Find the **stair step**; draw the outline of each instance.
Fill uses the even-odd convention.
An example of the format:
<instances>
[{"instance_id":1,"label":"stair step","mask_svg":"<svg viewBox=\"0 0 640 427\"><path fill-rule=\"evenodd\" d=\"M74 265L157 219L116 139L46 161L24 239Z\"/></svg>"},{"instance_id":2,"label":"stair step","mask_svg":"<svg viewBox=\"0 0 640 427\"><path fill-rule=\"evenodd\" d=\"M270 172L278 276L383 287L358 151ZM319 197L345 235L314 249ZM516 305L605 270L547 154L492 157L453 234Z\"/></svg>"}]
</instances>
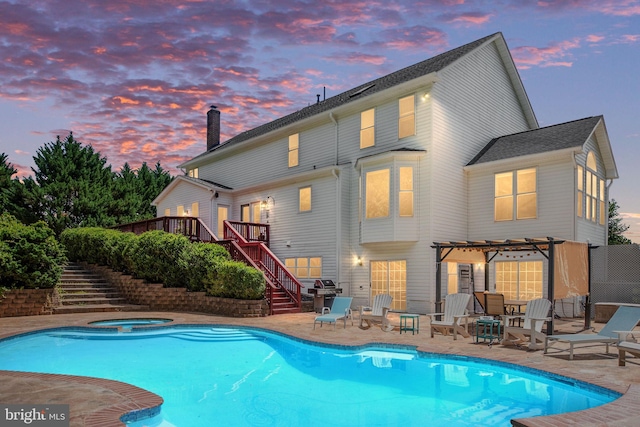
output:
<instances>
[{"instance_id":1,"label":"stair step","mask_svg":"<svg viewBox=\"0 0 640 427\"><path fill-rule=\"evenodd\" d=\"M61 302L63 306L72 305L84 305L89 304L93 305L100 304L111 304L109 305L117 304L121 304L126 303L126 298L119 297L109 298L102 296L92 298L76 297L70 297L63 296Z\"/></svg>"},{"instance_id":2,"label":"stair step","mask_svg":"<svg viewBox=\"0 0 640 427\"><path fill-rule=\"evenodd\" d=\"M126 304L120 304L116 305L112 304L88 304L86 305L78 305L60 306L53 309L54 314L88 313L93 312L107 312L130 311L149 311L149 306Z\"/></svg>"},{"instance_id":3,"label":"stair step","mask_svg":"<svg viewBox=\"0 0 640 427\"><path fill-rule=\"evenodd\" d=\"M77 298L89 299L104 298L121 298L121 294L116 290L113 290L109 292L84 292L68 291L60 293L60 297L65 301L70 299Z\"/></svg>"}]
</instances>

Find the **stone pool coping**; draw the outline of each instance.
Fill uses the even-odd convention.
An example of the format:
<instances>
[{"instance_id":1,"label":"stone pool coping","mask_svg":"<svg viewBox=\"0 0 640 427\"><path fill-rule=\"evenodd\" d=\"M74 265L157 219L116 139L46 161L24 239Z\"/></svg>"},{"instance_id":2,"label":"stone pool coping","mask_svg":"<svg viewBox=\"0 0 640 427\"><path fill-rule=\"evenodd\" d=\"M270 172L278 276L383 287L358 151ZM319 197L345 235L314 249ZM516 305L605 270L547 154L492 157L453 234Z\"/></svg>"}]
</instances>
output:
<instances>
[{"instance_id":1,"label":"stone pool coping","mask_svg":"<svg viewBox=\"0 0 640 427\"><path fill-rule=\"evenodd\" d=\"M514 426L544 427L573 425L588 426L617 426L634 425L640 416L640 367L632 364L618 368L616 355L604 355L604 346L598 349L576 350L575 360L570 361L563 355L543 356L541 351L533 352L510 347L473 344L471 339L454 339L440 335L430 338L427 317L421 322L422 330L416 335L399 334L397 330L385 333L378 328L362 330L348 322L346 328L313 328L314 313L289 314L261 318L241 319L190 313L158 312L119 312L115 313L97 313L0 318L0 338L35 330L69 326L89 326L92 321L128 318L148 318L155 317L170 318L175 321L164 325L171 327L181 324L219 324L248 326L272 330L305 340L342 345L391 344L411 346L421 352L470 356L511 363L570 377L623 393L622 397L610 403L589 410L535 418L512 420ZM11 381L0 381L0 403L71 403L71 426L124 426L119 417L126 413L159 407L161 397L132 385L109 380L49 374L10 373L0 370L0 378ZM555 322L560 329L556 333L579 332L581 319ZM35 396L30 389L35 389L41 401L6 402L7 398ZM392 324L399 325L399 315L391 314ZM55 376L56 388L49 386ZM163 326L149 325L155 328ZM594 324L599 329L602 325Z\"/></svg>"}]
</instances>

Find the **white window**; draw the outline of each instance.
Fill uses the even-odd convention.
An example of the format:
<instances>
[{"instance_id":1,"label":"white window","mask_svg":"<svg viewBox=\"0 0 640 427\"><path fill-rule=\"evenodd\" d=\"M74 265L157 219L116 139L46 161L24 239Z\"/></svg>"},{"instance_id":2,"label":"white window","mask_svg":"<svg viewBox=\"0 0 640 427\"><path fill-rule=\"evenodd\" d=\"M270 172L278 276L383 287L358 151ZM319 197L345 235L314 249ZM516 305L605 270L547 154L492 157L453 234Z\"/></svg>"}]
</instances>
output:
<instances>
[{"instance_id":1,"label":"white window","mask_svg":"<svg viewBox=\"0 0 640 427\"><path fill-rule=\"evenodd\" d=\"M390 294L392 297L392 310L402 311L406 310L406 285L407 275L406 260L393 260L389 261L386 260L382 261L371 261L370 266L371 288L371 300L373 301L374 297L379 294Z\"/></svg>"},{"instance_id":2,"label":"white window","mask_svg":"<svg viewBox=\"0 0 640 427\"><path fill-rule=\"evenodd\" d=\"M390 169L383 169L365 173L365 217L368 219L388 217L390 204Z\"/></svg>"},{"instance_id":3,"label":"white window","mask_svg":"<svg viewBox=\"0 0 640 427\"><path fill-rule=\"evenodd\" d=\"M375 109L371 109L361 113L360 147L361 149L373 146L375 145Z\"/></svg>"},{"instance_id":4,"label":"white window","mask_svg":"<svg viewBox=\"0 0 640 427\"><path fill-rule=\"evenodd\" d=\"M447 293L450 294L458 293L458 262L447 262Z\"/></svg>"},{"instance_id":5,"label":"white window","mask_svg":"<svg viewBox=\"0 0 640 427\"><path fill-rule=\"evenodd\" d=\"M576 211L578 217L583 217L584 213L584 170L582 166L577 166L577 202Z\"/></svg>"},{"instance_id":6,"label":"white window","mask_svg":"<svg viewBox=\"0 0 640 427\"><path fill-rule=\"evenodd\" d=\"M224 239L224 221L228 219L228 214L229 210L228 206L218 206L217 211L217 236Z\"/></svg>"},{"instance_id":7,"label":"white window","mask_svg":"<svg viewBox=\"0 0 640 427\"><path fill-rule=\"evenodd\" d=\"M495 221L506 221L513 220L515 210L515 218L519 220L526 219L535 219L537 216L537 188L536 177L537 173L535 168L531 168L509 172L495 174L494 209L494 215Z\"/></svg>"},{"instance_id":8,"label":"white window","mask_svg":"<svg viewBox=\"0 0 640 427\"><path fill-rule=\"evenodd\" d=\"M532 261L518 262L515 261L511 262L495 262L496 274L496 292L504 294L506 300L531 300L543 297L543 275L542 271L543 265L542 261Z\"/></svg>"},{"instance_id":9,"label":"white window","mask_svg":"<svg viewBox=\"0 0 640 427\"><path fill-rule=\"evenodd\" d=\"M288 148L288 167L296 167L299 163L299 134L289 135Z\"/></svg>"},{"instance_id":10,"label":"white window","mask_svg":"<svg viewBox=\"0 0 640 427\"><path fill-rule=\"evenodd\" d=\"M600 224L604 225L606 221L605 196L605 190L604 181L597 176L597 163L593 152L589 152L587 156L586 165L586 170L584 173L584 183L579 172L577 177L578 197L578 206L577 215L583 218L583 211L580 205L584 198L584 218ZM582 166L578 166L578 171L582 171Z\"/></svg>"},{"instance_id":11,"label":"white window","mask_svg":"<svg viewBox=\"0 0 640 427\"><path fill-rule=\"evenodd\" d=\"M194 202L193 204L192 202L190 214L189 216L194 217L199 217L199 202Z\"/></svg>"},{"instance_id":12,"label":"white window","mask_svg":"<svg viewBox=\"0 0 640 427\"><path fill-rule=\"evenodd\" d=\"M290 272L297 278L322 278L322 257L300 257L298 258L285 258L285 265Z\"/></svg>"},{"instance_id":13,"label":"white window","mask_svg":"<svg viewBox=\"0 0 640 427\"><path fill-rule=\"evenodd\" d=\"M311 186L307 187L303 187L299 189L299 211L302 212L311 211Z\"/></svg>"},{"instance_id":14,"label":"white window","mask_svg":"<svg viewBox=\"0 0 640 427\"><path fill-rule=\"evenodd\" d=\"M171 212L170 208L166 208L164 211L164 216L171 216Z\"/></svg>"},{"instance_id":15,"label":"white window","mask_svg":"<svg viewBox=\"0 0 640 427\"><path fill-rule=\"evenodd\" d=\"M199 178L199 168L193 168L188 171L188 176L194 178Z\"/></svg>"},{"instance_id":16,"label":"white window","mask_svg":"<svg viewBox=\"0 0 640 427\"><path fill-rule=\"evenodd\" d=\"M399 139L409 136L415 135L415 99L414 95L410 95L399 100L398 135Z\"/></svg>"},{"instance_id":17,"label":"white window","mask_svg":"<svg viewBox=\"0 0 640 427\"><path fill-rule=\"evenodd\" d=\"M177 208L177 216L185 216L185 212L184 207L183 205L178 205Z\"/></svg>"},{"instance_id":18,"label":"white window","mask_svg":"<svg viewBox=\"0 0 640 427\"><path fill-rule=\"evenodd\" d=\"M413 167L399 167L399 216L404 217L412 217L414 214L414 198Z\"/></svg>"}]
</instances>

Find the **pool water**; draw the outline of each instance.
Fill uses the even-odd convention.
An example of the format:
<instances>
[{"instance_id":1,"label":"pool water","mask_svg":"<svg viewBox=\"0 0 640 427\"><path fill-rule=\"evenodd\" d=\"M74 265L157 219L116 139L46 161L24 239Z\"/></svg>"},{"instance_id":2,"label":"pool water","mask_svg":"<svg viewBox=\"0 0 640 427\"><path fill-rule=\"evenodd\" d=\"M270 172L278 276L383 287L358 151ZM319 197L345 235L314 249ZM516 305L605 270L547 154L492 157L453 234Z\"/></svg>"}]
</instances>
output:
<instances>
[{"instance_id":1,"label":"pool water","mask_svg":"<svg viewBox=\"0 0 640 427\"><path fill-rule=\"evenodd\" d=\"M0 369L91 376L124 381L161 395L165 401L159 416L133 423L131 427L154 426L180 427L243 426L468 426L489 425L510 426L510 419L553 414L590 408L609 402L619 397L617 393L559 376L538 375L535 371L463 357L449 357L381 347L361 347L353 349L317 345L263 330L204 326L177 326L118 332L102 329L79 328L59 329L29 334L0 341Z\"/></svg>"},{"instance_id":2,"label":"pool water","mask_svg":"<svg viewBox=\"0 0 640 427\"><path fill-rule=\"evenodd\" d=\"M119 326L125 329L130 329L136 326L157 325L168 323L172 321L171 319L146 319L136 318L134 319L121 319L105 320L92 322L89 324L96 326Z\"/></svg>"}]
</instances>

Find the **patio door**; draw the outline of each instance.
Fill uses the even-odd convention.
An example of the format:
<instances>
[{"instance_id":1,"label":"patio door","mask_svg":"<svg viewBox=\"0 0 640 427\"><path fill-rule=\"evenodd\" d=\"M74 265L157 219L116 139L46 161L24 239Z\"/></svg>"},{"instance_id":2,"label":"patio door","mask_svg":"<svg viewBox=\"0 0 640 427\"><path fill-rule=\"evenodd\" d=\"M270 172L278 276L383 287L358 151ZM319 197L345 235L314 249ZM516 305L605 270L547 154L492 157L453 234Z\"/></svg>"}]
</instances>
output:
<instances>
[{"instance_id":1,"label":"patio door","mask_svg":"<svg viewBox=\"0 0 640 427\"><path fill-rule=\"evenodd\" d=\"M217 237L224 240L224 221L228 219L229 206L218 205L217 210Z\"/></svg>"},{"instance_id":2,"label":"patio door","mask_svg":"<svg viewBox=\"0 0 640 427\"><path fill-rule=\"evenodd\" d=\"M393 297L391 310L400 311L406 311L406 260L396 260L394 261L370 261L370 267L371 289L370 302L372 302L375 296L379 294L389 294Z\"/></svg>"}]
</instances>

